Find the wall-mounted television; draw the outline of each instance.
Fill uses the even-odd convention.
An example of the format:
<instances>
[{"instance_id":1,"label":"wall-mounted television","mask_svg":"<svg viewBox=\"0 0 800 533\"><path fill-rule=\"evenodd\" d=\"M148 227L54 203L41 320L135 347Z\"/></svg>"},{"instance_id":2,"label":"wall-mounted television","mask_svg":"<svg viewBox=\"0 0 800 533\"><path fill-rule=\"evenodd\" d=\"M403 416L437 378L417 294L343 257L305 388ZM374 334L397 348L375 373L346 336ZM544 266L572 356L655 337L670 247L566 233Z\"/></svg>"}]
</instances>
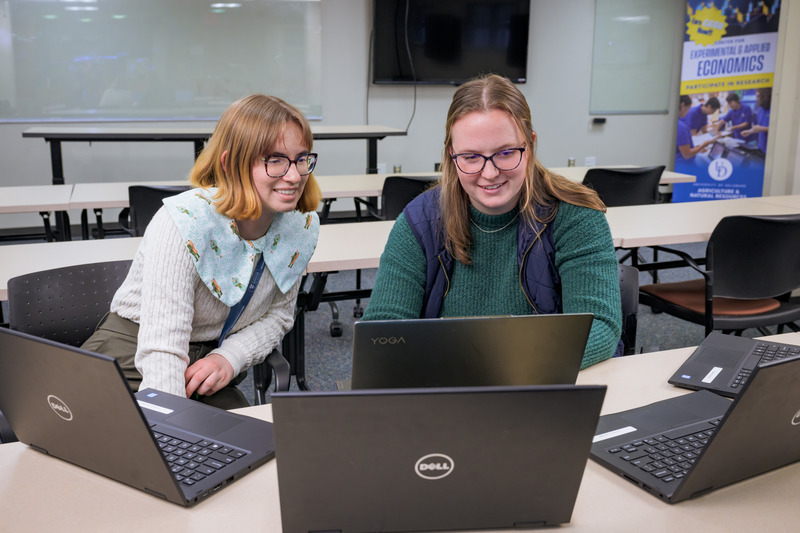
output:
<instances>
[{"instance_id":1,"label":"wall-mounted television","mask_svg":"<svg viewBox=\"0 0 800 533\"><path fill-rule=\"evenodd\" d=\"M414 83L459 85L480 74L493 73L504 75L516 83L525 83L526 77L530 0L374 0L374 12L372 63L373 82L377 84L395 84Z\"/></svg>"}]
</instances>

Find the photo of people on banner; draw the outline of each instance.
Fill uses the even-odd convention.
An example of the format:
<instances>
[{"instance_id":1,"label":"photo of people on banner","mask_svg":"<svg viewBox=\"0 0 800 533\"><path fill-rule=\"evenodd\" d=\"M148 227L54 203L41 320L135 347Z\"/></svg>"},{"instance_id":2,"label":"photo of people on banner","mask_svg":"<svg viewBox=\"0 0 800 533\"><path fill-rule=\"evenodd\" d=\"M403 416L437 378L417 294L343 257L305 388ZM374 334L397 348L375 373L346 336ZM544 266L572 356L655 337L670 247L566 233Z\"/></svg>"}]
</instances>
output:
<instances>
[{"instance_id":1,"label":"photo of people on banner","mask_svg":"<svg viewBox=\"0 0 800 533\"><path fill-rule=\"evenodd\" d=\"M762 196L765 162L769 135L769 123L777 38L779 0L748 1L740 0L688 0L675 152L675 171L697 176L696 183L674 185L672 201L678 202Z\"/></svg>"}]
</instances>

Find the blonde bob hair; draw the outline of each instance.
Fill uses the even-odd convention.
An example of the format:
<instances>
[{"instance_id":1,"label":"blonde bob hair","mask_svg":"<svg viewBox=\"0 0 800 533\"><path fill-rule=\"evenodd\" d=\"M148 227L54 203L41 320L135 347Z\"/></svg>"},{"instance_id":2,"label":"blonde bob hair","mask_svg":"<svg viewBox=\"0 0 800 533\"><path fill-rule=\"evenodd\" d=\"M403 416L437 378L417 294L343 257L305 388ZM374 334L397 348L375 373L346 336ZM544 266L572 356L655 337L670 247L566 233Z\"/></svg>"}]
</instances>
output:
<instances>
[{"instance_id":1,"label":"blonde bob hair","mask_svg":"<svg viewBox=\"0 0 800 533\"><path fill-rule=\"evenodd\" d=\"M478 77L462 85L456 90L448 112L441 168L442 169L440 207L446 246L449 253L463 264L472 264L469 253L472 243L469 227L469 198L459 181L457 168L452 158L452 127L455 122L469 113L479 111L500 110L509 113L523 136L528 157L524 180L518 203L522 220L533 227L534 222L549 223L556 215L559 201L605 211L605 206L593 190L549 171L535 157L535 135L532 125L530 109L524 96L510 80L498 75L490 74Z\"/></svg>"},{"instance_id":2,"label":"blonde bob hair","mask_svg":"<svg viewBox=\"0 0 800 533\"><path fill-rule=\"evenodd\" d=\"M295 124L300 128L305 145L310 152L313 146L313 138L310 126L302 113L294 107L277 97L258 94L254 94L238 100L229 106L221 116L207 145L197 159L189 175L190 184L197 187L218 187L214 198L216 212L233 219L256 219L261 215L262 205L253 181L252 168L263 157L270 154L281 137L286 124ZM304 213L316 210L321 199L320 189L312 173L308 178L296 209Z\"/></svg>"}]
</instances>

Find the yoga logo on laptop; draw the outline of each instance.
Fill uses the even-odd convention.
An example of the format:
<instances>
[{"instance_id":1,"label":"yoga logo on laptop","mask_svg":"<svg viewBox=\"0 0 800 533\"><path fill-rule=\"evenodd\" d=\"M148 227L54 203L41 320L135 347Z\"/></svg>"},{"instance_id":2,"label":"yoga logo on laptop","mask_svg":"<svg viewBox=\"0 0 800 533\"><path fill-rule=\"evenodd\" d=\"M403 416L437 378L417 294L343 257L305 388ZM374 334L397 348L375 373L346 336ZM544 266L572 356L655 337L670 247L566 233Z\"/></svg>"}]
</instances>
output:
<instances>
[{"instance_id":1,"label":"yoga logo on laptop","mask_svg":"<svg viewBox=\"0 0 800 533\"><path fill-rule=\"evenodd\" d=\"M73 415L70 409L64 401L54 395L50 395L46 398L50 407L58 416L67 421L71 421L73 419Z\"/></svg>"},{"instance_id":2,"label":"yoga logo on laptop","mask_svg":"<svg viewBox=\"0 0 800 533\"><path fill-rule=\"evenodd\" d=\"M442 479L451 473L454 468L454 461L449 456L438 453L434 453L421 457L415 464L415 473L424 479L433 480Z\"/></svg>"},{"instance_id":3,"label":"yoga logo on laptop","mask_svg":"<svg viewBox=\"0 0 800 533\"><path fill-rule=\"evenodd\" d=\"M378 337L370 338L374 345L378 345L376 344L384 345L388 344L392 345L397 344L404 344L406 343L405 339L401 336L402 337L396 337Z\"/></svg>"}]
</instances>

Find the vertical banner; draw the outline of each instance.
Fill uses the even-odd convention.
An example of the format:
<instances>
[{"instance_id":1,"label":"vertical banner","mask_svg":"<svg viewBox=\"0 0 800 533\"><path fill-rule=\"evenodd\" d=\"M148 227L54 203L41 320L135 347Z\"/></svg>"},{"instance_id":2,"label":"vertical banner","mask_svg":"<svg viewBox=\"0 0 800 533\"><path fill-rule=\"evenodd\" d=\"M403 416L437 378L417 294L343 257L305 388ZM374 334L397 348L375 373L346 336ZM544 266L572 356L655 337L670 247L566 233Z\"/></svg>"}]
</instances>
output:
<instances>
[{"instance_id":1,"label":"vertical banner","mask_svg":"<svg viewBox=\"0 0 800 533\"><path fill-rule=\"evenodd\" d=\"M674 171L698 176L696 183L674 184L672 201L680 202L762 196L765 158L769 136L771 96L775 66L780 0L687 0L686 24L684 37L678 125Z\"/></svg>"}]
</instances>

